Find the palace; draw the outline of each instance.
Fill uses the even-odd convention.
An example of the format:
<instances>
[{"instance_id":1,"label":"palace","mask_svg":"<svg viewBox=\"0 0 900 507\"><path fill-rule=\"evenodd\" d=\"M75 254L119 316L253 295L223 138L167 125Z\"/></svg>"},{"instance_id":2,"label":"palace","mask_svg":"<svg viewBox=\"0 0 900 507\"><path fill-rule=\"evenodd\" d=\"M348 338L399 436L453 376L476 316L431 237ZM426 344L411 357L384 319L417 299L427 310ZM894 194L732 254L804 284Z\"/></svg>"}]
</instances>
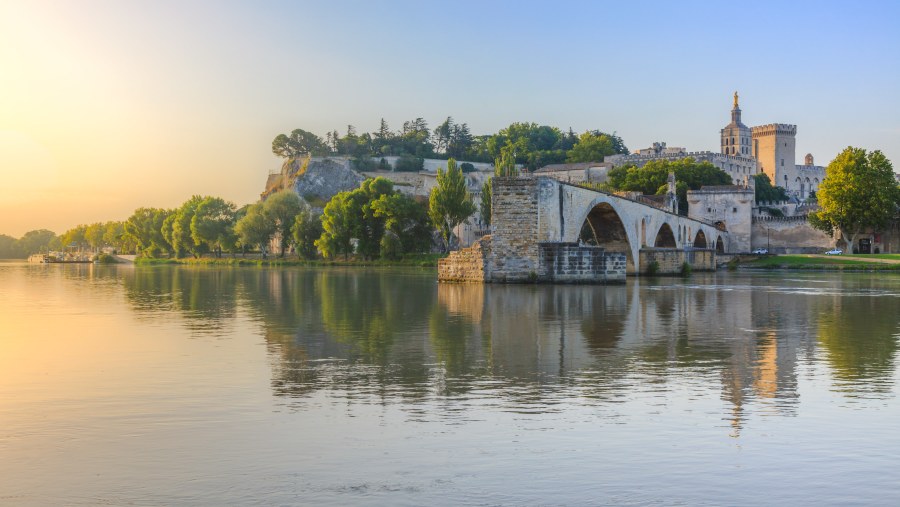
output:
<instances>
[{"instance_id":1,"label":"palace","mask_svg":"<svg viewBox=\"0 0 900 507\"><path fill-rule=\"evenodd\" d=\"M802 202L818 189L825 176L825 167L815 165L812 154L807 154L802 165L796 163L795 153L797 125L776 123L750 127L742 123L737 91L735 91L731 120L720 132L720 153L708 151L689 152L683 148L666 147L666 143L655 143L649 148L641 150L629 155L613 155L604 159L614 167L627 164L641 166L653 160L674 160L691 157L698 161L708 161L728 174L736 185L746 184L749 177L761 173L767 174L772 184L783 187L792 198Z\"/></svg>"}]
</instances>

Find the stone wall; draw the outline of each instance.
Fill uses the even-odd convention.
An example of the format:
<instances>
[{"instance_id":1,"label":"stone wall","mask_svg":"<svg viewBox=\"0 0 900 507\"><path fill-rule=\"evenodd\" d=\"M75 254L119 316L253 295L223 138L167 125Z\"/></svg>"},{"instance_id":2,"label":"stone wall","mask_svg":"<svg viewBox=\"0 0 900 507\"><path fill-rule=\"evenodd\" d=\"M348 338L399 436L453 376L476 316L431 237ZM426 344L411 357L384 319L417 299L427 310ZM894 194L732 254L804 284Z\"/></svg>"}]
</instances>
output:
<instances>
[{"instance_id":1,"label":"stone wall","mask_svg":"<svg viewBox=\"0 0 900 507\"><path fill-rule=\"evenodd\" d=\"M716 267L716 253L714 249L694 249L690 250L670 249L657 249L645 248L640 251L640 265L646 270L652 261L658 264L658 274L681 274L683 263L687 262L693 271L715 271Z\"/></svg>"},{"instance_id":2,"label":"stone wall","mask_svg":"<svg viewBox=\"0 0 900 507\"><path fill-rule=\"evenodd\" d=\"M451 252L449 256L438 261L438 280L442 282L477 282L481 283L490 281L490 272L491 236L487 235L475 242L470 247Z\"/></svg>"},{"instance_id":3,"label":"stone wall","mask_svg":"<svg viewBox=\"0 0 900 507\"><path fill-rule=\"evenodd\" d=\"M495 177L492 181L492 260L491 271L492 281L507 282L529 281L538 275L539 265L538 240L538 215L537 180L530 178L517 178Z\"/></svg>"},{"instance_id":4,"label":"stone wall","mask_svg":"<svg viewBox=\"0 0 900 507\"><path fill-rule=\"evenodd\" d=\"M541 243L539 247L540 255L540 263L542 276L538 277L537 281L561 283L624 283L626 276L626 255L622 253L608 253L602 248L591 246L585 246L572 243Z\"/></svg>"},{"instance_id":5,"label":"stone wall","mask_svg":"<svg viewBox=\"0 0 900 507\"><path fill-rule=\"evenodd\" d=\"M766 248L770 253L785 254L812 253L820 253L833 247L836 243L831 236L811 226L805 217L753 217L751 249Z\"/></svg>"}]
</instances>

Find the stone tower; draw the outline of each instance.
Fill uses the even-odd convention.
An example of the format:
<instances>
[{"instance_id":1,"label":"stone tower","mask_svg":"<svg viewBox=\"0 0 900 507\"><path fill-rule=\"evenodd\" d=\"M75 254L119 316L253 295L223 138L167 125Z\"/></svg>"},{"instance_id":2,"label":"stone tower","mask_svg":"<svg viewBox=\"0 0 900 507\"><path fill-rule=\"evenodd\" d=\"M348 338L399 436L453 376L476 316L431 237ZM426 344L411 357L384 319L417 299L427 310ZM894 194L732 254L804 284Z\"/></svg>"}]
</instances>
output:
<instances>
[{"instance_id":1,"label":"stone tower","mask_svg":"<svg viewBox=\"0 0 900 507\"><path fill-rule=\"evenodd\" d=\"M751 129L741 122L741 110L738 104L738 93L735 92L734 97L733 108L731 111L731 123L721 130L721 153L748 158L752 157L751 148Z\"/></svg>"},{"instance_id":2,"label":"stone tower","mask_svg":"<svg viewBox=\"0 0 900 507\"><path fill-rule=\"evenodd\" d=\"M799 192L799 185L796 181L797 176L795 163L796 125L784 124L768 124L752 128L753 156L757 159L760 171L768 175L773 185L781 186L790 192Z\"/></svg>"}]
</instances>

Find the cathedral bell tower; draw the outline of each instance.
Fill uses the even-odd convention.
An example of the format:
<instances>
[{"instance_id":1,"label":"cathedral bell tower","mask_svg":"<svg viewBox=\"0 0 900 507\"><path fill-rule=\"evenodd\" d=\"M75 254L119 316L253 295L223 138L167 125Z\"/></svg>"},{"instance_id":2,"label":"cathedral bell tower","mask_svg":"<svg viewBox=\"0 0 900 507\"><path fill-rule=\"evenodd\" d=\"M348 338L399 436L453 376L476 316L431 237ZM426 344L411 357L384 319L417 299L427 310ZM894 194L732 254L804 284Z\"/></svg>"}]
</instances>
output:
<instances>
[{"instance_id":1,"label":"cathedral bell tower","mask_svg":"<svg viewBox=\"0 0 900 507\"><path fill-rule=\"evenodd\" d=\"M748 158L752 158L751 145L751 132L749 128L741 122L741 110L739 107L738 93L734 92L733 108L731 111L731 123L721 130L721 151L723 154Z\"/></svg>"}]
</instances>

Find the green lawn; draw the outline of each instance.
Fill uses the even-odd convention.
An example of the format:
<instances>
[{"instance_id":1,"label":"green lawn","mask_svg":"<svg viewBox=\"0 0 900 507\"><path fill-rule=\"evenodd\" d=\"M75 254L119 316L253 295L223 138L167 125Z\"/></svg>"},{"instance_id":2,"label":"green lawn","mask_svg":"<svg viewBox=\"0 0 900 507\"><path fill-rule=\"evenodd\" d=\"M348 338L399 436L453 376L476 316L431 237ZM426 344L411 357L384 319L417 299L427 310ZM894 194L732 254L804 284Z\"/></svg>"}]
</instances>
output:
<instances>
[{"instance_id":1,"label":"green lawn","mask_svg":"<svg viewBox=\"0 0 900 507\"><path fill-rule=\"evenodd\" d=\"M872 258L877 259L884 259L891 260L900 261L900 254L846 254L842 256L845 257L864 259Z\"/></svg>"},{"instance_id":2,"label":"green lawn","mask_svg":"<svg viewBox=\"0 0 900 507\"><path fill-rule=\"evenodd\" d=\"M900 255L890 254L882 255L847 255L833 256L779 255L765 256L750 262L740 263L742 267L769 269L853 269L876 270L900 270L900 263L871 262L871 258L879 258L900 260Z\"/></svg>"}]
</instances>

